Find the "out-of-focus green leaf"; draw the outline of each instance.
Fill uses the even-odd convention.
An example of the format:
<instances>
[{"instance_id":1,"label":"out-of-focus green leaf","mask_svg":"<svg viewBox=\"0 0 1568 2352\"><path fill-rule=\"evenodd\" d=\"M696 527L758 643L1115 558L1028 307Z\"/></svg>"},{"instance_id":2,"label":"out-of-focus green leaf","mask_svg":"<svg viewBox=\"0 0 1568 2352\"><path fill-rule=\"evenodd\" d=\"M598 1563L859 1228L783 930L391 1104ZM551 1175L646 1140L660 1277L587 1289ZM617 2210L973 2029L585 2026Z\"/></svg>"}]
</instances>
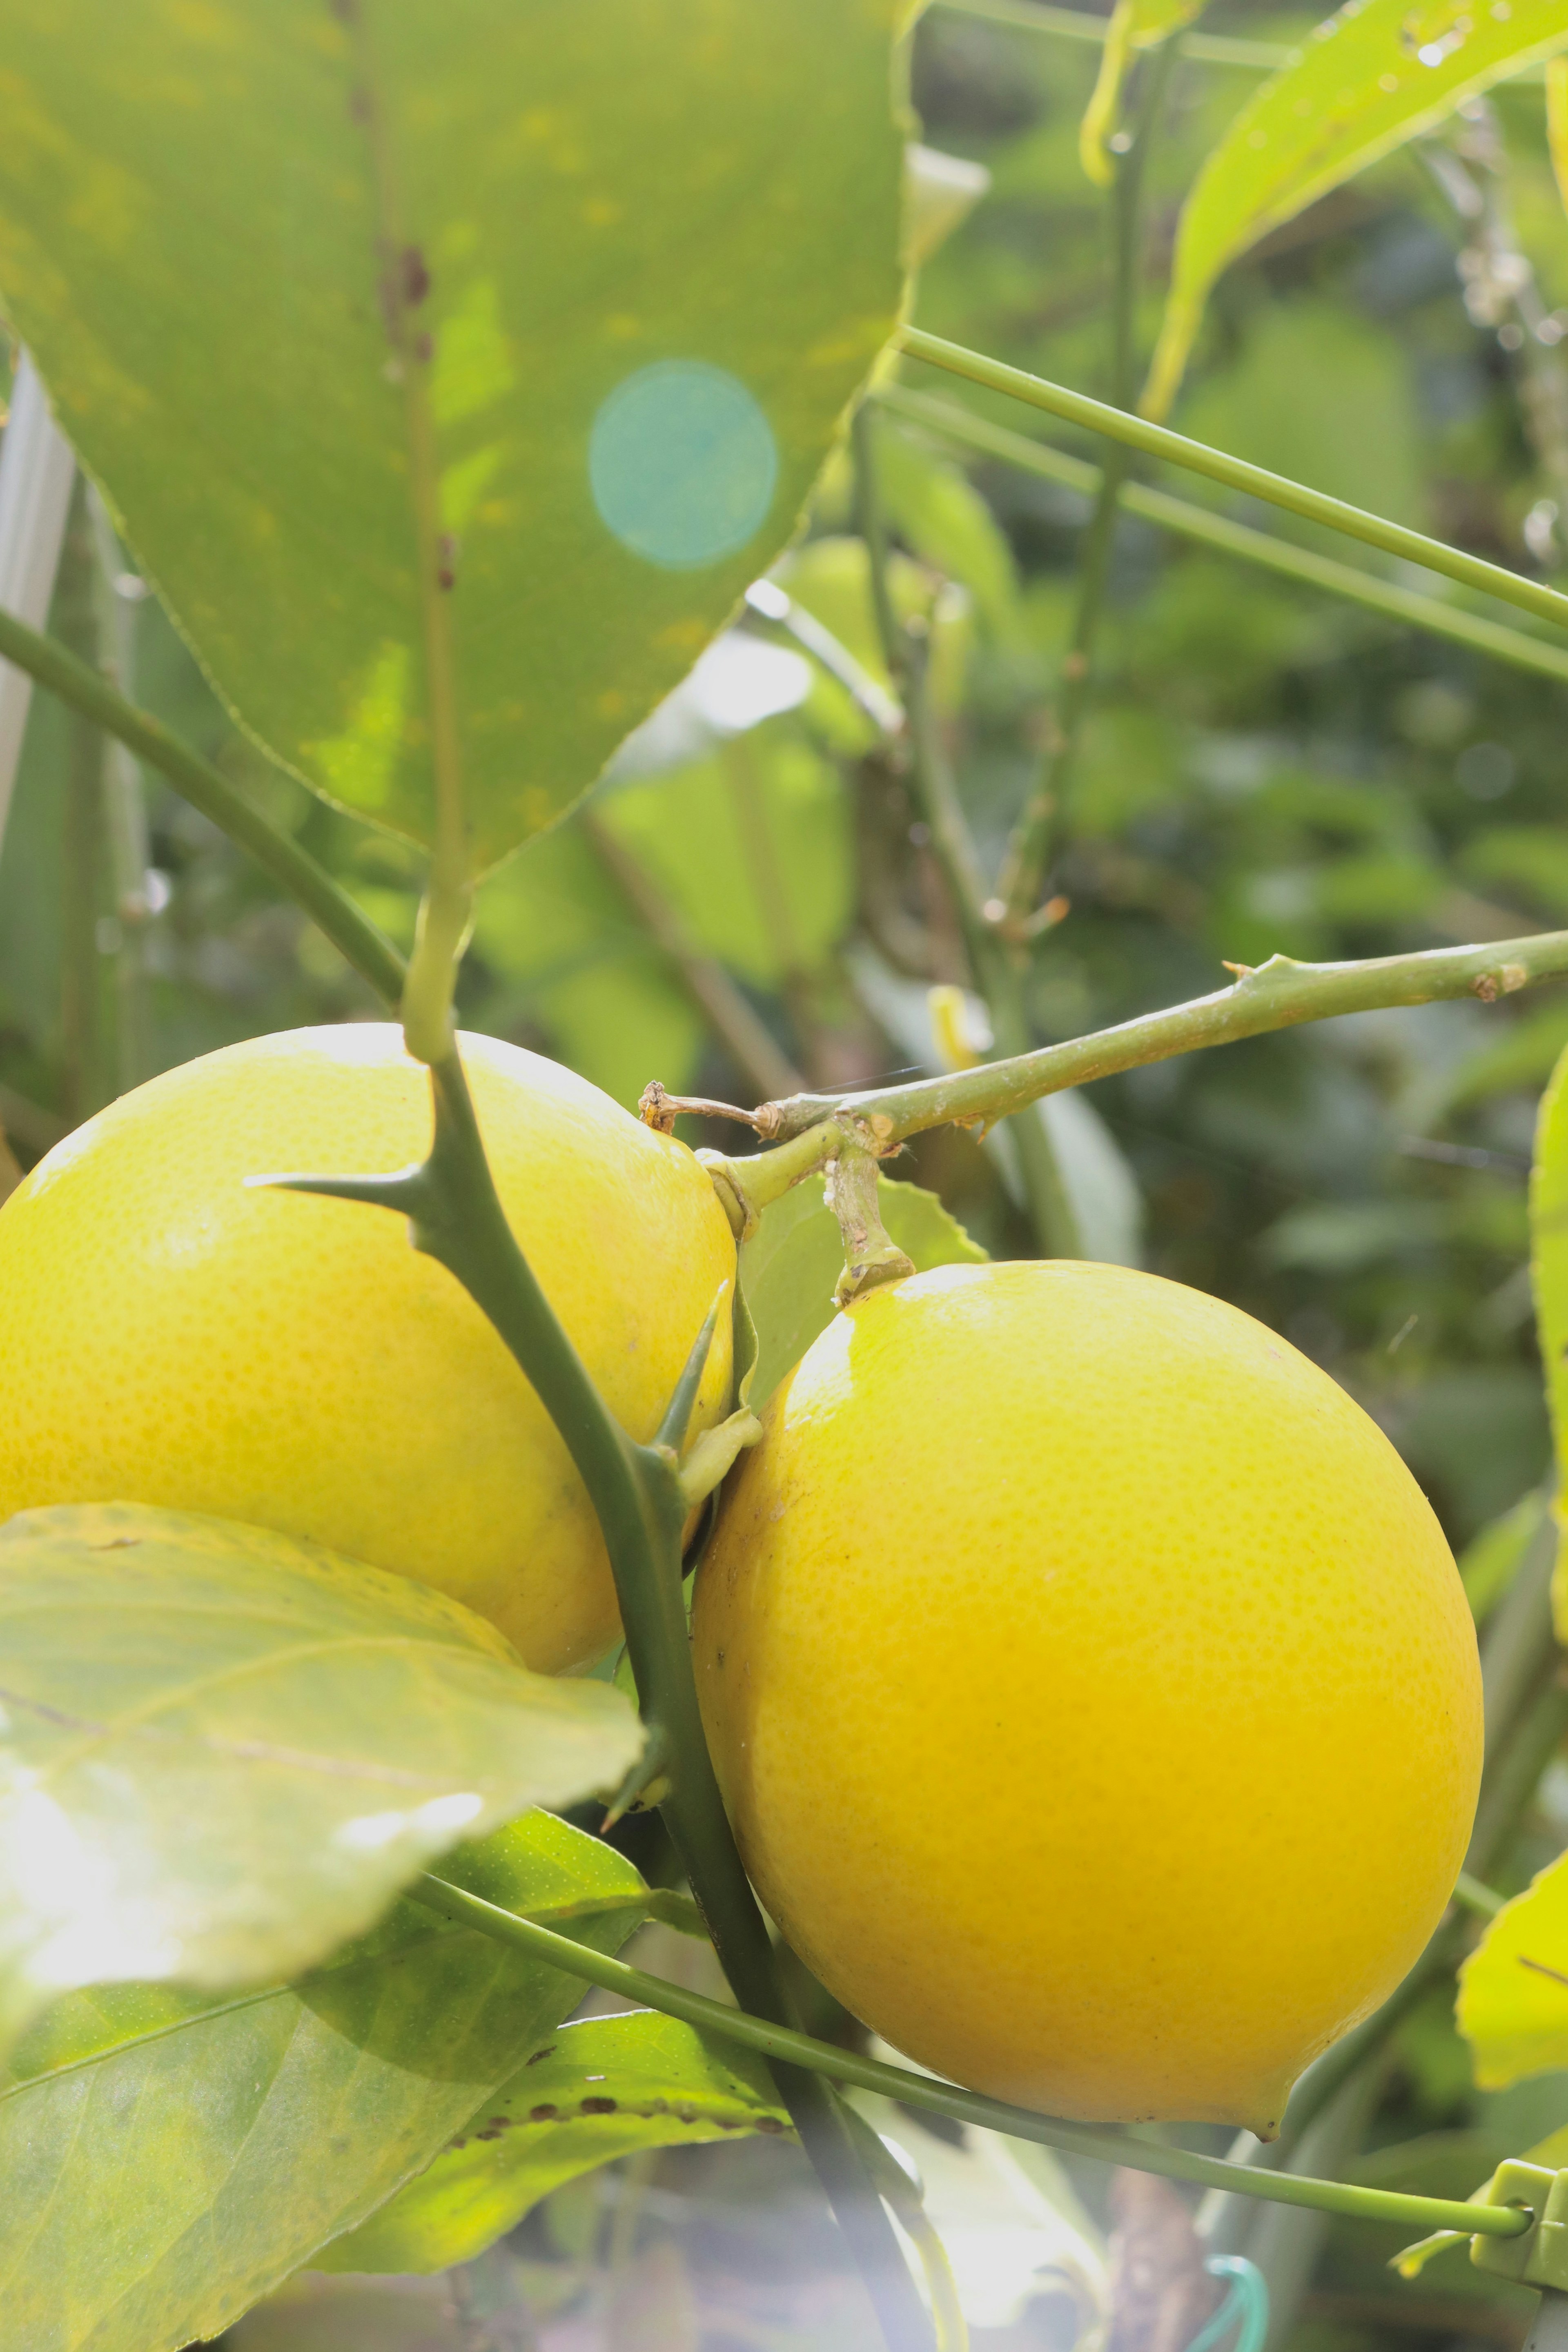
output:
<instances>
[{"instance_id":1,"label":"out-of-focus green leaf","mask_svg":"<svg viewBox=\"0 0 1568 2352\"><path fill-rule=\"evenodd\" d=\"M893 426L884 426L878 442L878 481L888 515L910 547L923 560L969 590L981 617L996 635L1009 635L1019 626L1018 591L1014 554L990 508L960 467L940 456L918 436Z\"/></svg>"},{"instance_id":2,"label":"out-of-focus green leaf","mask_svg":"<svg viewBox=\"0 0 1568 2352\"><path fill-rule=\"evenodd\" d=\"M1508 1023L1501 1034L1459 1062L1443 1086L1441 1104L1447 1112L1515 1090L1533 1090L1545 1085L1568 1043L1568 1003L1550 1003L1522 1011Z\"/></svg>"},{"instance_id":3,"label":"out-of-focus green leaf","mask_svg":"<svg viewBox=\"0 0 1568 2352\"><path fill-rule=\"evenodd\" d=\"M1568 1055L1563 1054L1540 1105L1530 1192L1533 1281L1540 1359L1544 1369L1546 1393L1560 1479L1568 1453ZM1560 1554L1553 1589L1553 1610L1560 1641L1568 1633L1568 1588Z\"/></svg>"},{"instance_id":4,"label":"out-of-focus green leaf","mask_svg":"<svg viewBox=\"0 0 1568 2352\"><path fill-rule=\"evenodd\" d=\"M243 1995L205 1996L144 1985L79 1992L52 2006L0 2074L0 2252L5 2340L24 2352L149 2352L215 2335L335 2236L355 2226L433 2157L578 2001L582 1984L402 1898L373 1933L295 1984ZM599 1897L605 1912L573 1918L572 1934L612 1953L641 1916L642 1880L612 1849L539 1812L445 1860L443 1874L504 1907L538 1916Z\"/></svg>"},{"instance_id":5,"label":"out-of-focus green leaf","mask_svg":"<svg viewBox=\"0 0 1568 2352\"><path fill-rule=\"evenodd\" d=\"M450 2291L442 2281L416 2278L332 2277L311 2272L291 2281L246 2315L224 2338L226 2352L455 2352L455 2315Z\"/></svg>"},{"instance_id":6,"label":"out-of-focus green leaf","mask_svg":"<svg viewBox=\"0 0 1568 2352\"><path fill-rule=\"evenodd\" d=\"M481 2107L428 2168L357 2230L331 2247L319 2263L326 2270L430 2273L473 2258L518 2223L538 2201L568 2180L621 2157L662 2147L692 2145L758 2132L778 2134L791 2128L763 2061L654 2011L638 2011L568 2025Z\"/></svg>"},{"instance_id":7,"label":"out-of-focus green leaf","mask_svg":"<svg viewBox=\"0 0 1568 2352\"><path fill-rule=\"evenodd\" d=\"M689 1083L700 1054L705 1025L662 951L655 946L579 822L570 819L509 861L482 886L476 901L475 943L486 964L508 987L506 1024L520 1013L544 1030L559 1056L629 1108L656 1073L675 1092Z\"/></svg>"},{"instance_id":8,"label":"out-of-focus green leaf","mask_svg":"<svg viewBox=\"0 0 1568 2352\"><path fill-rule=\"evenodd\" d=\"M531 1675L492 1626L431 1589L263 1529L122 1504L48 1508L17 1515L0 1532L0 1647L5 1659L0 1714L0 2018L13 2035L54 1996L86 1985L162 1979L205 1989L259 1984L312 1964L375 1920L395 1891L466 1833L482 1833L539 1802L566 1802L616 1781L640 1751L642 1731L622 1696L596 1683Z\"/></svg>"},{"instance_id":9,"label":"out-of-focus green leaf","mask_svg":"<svg viewBox=\"0 0 1568 2352\"><path fill-rule=\"evenodd\" d=\"M991 175L984 165L913 142L906 152L904 257L908 267L916 268L960 226L988 191Z\"/></svg>"},{"instance_id":10,"label":"out-of-focus green leaf","mask_svg":"<svg viewBox=\"0 0 1568 2352\"><path fill-rule=\"evenodd\" d=\"M677 679L789 537L846 407L896 320L904 154L889 100L895 0L597 0L591 9L479 0L329 8L320 0L227 0L106 16L96 0L18 0L6 23L6 137L0 158L0 292L52 389L69 436L118 508L128 539L247 725L319 789L365 816L428 843L435 743L453 740L481 869L554 818Z\"/></svg>"},{"instance_id":11,"label":"out-of-focus green leaf","mask_svg":"<svg viewBox=\"0 0 1568 2352\"><path fill-rule=\"evenodd\" d=\"M1483 2089L1500 2089L1528 2075L1568 2066L1568 1855L1563 1855L1538 1874L1527 1891L1506 1905L1488 1925L1481 1942L1460 1968L1457 2022L1472 2049L1477 2084Z\"/></svg>"},{"instance_id":12,"label":"out-of-focus green leaf","mask_svg":"<svg viewBox=\"0 0 1568 2352\"><path fill-rule=\"evenodd\" d=\"M856 537L832 535L810 541L777 568L779 583L838 639L879 686L889 685L870 596L868 562L864 541ZM955 587L934 596L931 576L896 549L887 568L890 598L900 619L916 619L930 630L931 693L940 709L955 710L962 698L970 656L973 624L971 598ZM870 740L869 723L862 720L856 730L862 741Z\"/></svg>"},{"instance_id":13,"label":"out-of-focus green leaf","mask_svg":"<svg viewBox=\"0 0 1568 2352\"><path fill-rule=\"evenodd\" d=\"M1387 333L1343 303L1300 296L1261 309L1233 363L1195 383L1183 409L1183 427L1194 436L1273 471L1415 528L1426 522L1426 494L1421 461L1423 424L1407 361ZM1386 814L1386 797L1363 787L1369 831ZM1355 789L1341 779L1322 781L1347 799ZM1248 569L1239 584L1256 596L1259 583Z\"/></svg>"},{"instance_id":14,"label":"out-of-focus green leaf","mask_svg":"<svg viewBox=\"0 0 1568 2352\"><path fill-rule=\"evenodd\" d=\"M1109 187L1114 179L1114 165L1108 142L1115 128L1122 86L1133 51L1155 46L1193 21L1200 14L1205 0L1119 0L1109 25L1095 88L1080 126L1079 156L1085 173L1099 186Z\"/></svg>"},{"instance_id":15,"label":"out-of-focus green leaf","mask_svg":"<svg viewBox=\"0 0 1568 2352\"><path fill-rule=\"evenodd\" d=\"M1468 845L1463 860L1464 871L1479 882L1511 887L1557 919L1568 915L1568 845L1560 829L1546 825L1511 825L1484 832Z\"/></svg>"},{"instance_id":16,"label":"out-of-focus green leaf","mask_svg":"<svg viewBox=\"0 0 1568 2352\"><path fill-rule=\"evenodd\" d=\"M1548 1529L1555 1530L1551 1502L1544 1491L1537 1489L1527 1494L1509 1510L1477 1532L1458 1559L1461 1578L1475 1622L1479 1626L1509 1587L1534 1542Z\"/></svg>"},{"instance_id":17,"label":"out-of-focus green leaf","mask_svg":"<svg viewBox=\"0 0 1568 2352\"><path fill-rule=\"evenodd\" d=\"M1250 99L1204 166L1182 215L1167 311L1143 404L1147 415L1164 416L1178 388L1209 291L1228 262L1339 184L1442 121L1471 96L1568 46L1568 26L1560 0L1511 0L1501 9L1466 0L1350 0Z\"/></svg>"},{"instance_id":18,"label":"out-of-focus green leaf","mask_svg":"<svg viewBox=\"0 0 1568 2352\"><path fill-rule=\"evenodd\" d=\"M616 835L676 912L695 945L759 987L816 971L849 927L855 898L851 817L841 778L787 720L776 720L732 739L710 758L656 778L631 782L599 795L595 805L603 824Z\"/></svg>"},{"instance_id":19,"label":"out-of-focus green leaf","mask_svg":"<svg viewBox=\"0 0 1568 2352\"><path fill-rule=\"evenodd\" d=\"M795 1187L764 1212L758 1230L741 1253L741 1280L759 1339L759 1358L750 1402L758 1413L785 1374L835 1316L833 1290L843 1265L843 1244L837 1222L826 1205L824 1178L815 1175ZM988 1254L973 1243L934 1195L918 1186L879 1177L879 1194L883 1222L891 1238L921 1271L944 1264L983 1262Z\"/></svg>"}]
</instances>

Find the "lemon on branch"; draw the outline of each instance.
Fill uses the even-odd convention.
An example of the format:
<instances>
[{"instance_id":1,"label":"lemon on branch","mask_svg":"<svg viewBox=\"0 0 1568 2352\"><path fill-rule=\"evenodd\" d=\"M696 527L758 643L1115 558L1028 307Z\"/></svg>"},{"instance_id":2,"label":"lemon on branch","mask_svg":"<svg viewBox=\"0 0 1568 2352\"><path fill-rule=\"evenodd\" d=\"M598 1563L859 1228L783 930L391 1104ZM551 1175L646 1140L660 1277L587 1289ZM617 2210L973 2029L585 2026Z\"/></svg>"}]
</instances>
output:
<instances>
[{"instance_id":1,"label":"lemon on branch","mask_svg":"<svg viewBox=\"0 0 1568 2352\"><path fill-rule=\"evenodd\" d=\"M874 1292L834 1320L773 1399L699 1575L693 1633L703 1712L743 1853L762 1896L793 1946L849 2009L918 2063L992 2095L1080 2119L1216 2119L1271 2136L1300 2068L1389 1992L1419 1953L1451 1893L1478 1795L1482 1711L1475 1637L1456 1569L1434 1515L1389 1442L1331 1378L1247 1315L1179 1285L1118 1268L1058 1262L943 1268Z\"/></svg>"},{"instance_id":2,"label":"lemon on branch","mask_svg":"<svg viewBox=\"0 0 1568 2352\"><path fill-rule=\"evenodd\" d=\"M245 1186L256 1172L386 1173L423 1158L432 1133L429 1081L389 1024L356 1024L284 1033L213 1054L139 1087L56 1147L0 1211L0 1518L34 1505L118 1499L210 1513L274 1528L437 1586L498 1623L535 1669L552 1672L590 1661L611 1643L618 1623L613 1583L590 1500L544 1408L482 1313L446 1269L411 1249L405 1221L379 1208ZM650 1438L721 1285L735 1272L734 1243L709 1179L686 1148L642 1125L580 1076L495 1039L464 1036L461 1050L502 1204L537 1277L616 1415L635 1437ZM691 1427L709 1426L724 1411L730 1375L729 1319L721 1315Z\"/></svg>"}]
</instances>

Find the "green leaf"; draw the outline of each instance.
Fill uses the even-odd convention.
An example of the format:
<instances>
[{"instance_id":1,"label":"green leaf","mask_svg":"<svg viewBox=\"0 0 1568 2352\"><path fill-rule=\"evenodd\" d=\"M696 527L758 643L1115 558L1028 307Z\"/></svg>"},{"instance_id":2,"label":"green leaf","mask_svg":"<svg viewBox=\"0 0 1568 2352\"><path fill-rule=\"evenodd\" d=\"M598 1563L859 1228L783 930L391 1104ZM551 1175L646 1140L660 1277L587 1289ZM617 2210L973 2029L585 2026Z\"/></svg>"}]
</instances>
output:
<instances>
[{"instance_id":1,"label":"green leaf","mask_svg":"<svg viewBox=\"0 0 1568 2352\"><path fill-rule=\"evenodd\" d=\"M1543 1490L1534 1488L1506 1512L1481 1528L1467 1545L1458 1563L1475 1622L1480 1625L1509 1587L1534 1543L1546 1533L1555 1546L1555 1529L1550 1498Z\"/></svg>"},{"instance_id":2,"label":"green leaf","mask_svg":"<svg viewBox=\"0 0 1568 2352\"><path fill-rule=\"evenodd\" d=\"M1167 311L1143 403L1145 415L1164 416L1178 388L1209 291L1230 261L1339 184L1442 122L1468 98L1568 47L1568 26L1560 0L1511 0L1502 7L1465 0L1351 0L1317 29L1289 63L1259 88L1207 158L1182 214Z\"/></svg>"},{"instance_id":3,"label":"green leaf","mask_svg":"<svg viewBox=\"0 0 1568 2352\"><path fill-rule=\"evenodd\" d=\"M855 890L851 814L840 775L833 763L820 757L790 720L780 719L737 736L711 757L651 779L622 784L595 796L595 812L628 850L677 915L695 945L759 988L819 969L853 919Z\"/></svg>"},{"instance_id":4,"label":"green leaf","mask_svg":"<svg viewBox=\"0 0 1568 2352\"><path fill-rule=\"evenodd\" d=\"M696 2145L746 2134L786 2132L790 2123L762 2060L657 2012L637 2011L569 2024L480 2109L430 2167L359 2229L327 2250L317 2267L338 2272L433 2273L473 2258L518 2223L538 2201L572 2179L621 2157L664 2147Z\"/></svg>"},{"instance_id":5,"label":"green leaf","mask_svg":"<svg viewBox=\"0 0 1568 2352\"><path fill-rule=\"evenodd\" d=\"M1460 1970L1456 2020L1472 2052L1477 2084L1483 2089L1501 2089L1527 2075L1568 2066L1568 1855L1561 1856L1537 1874L1527 1892L1503 1906Z\"/></svg>"},{"instance_id":6,"label":"green leaf","mask_svg":"<svg viewBox=\"0 0 1568 2352\"><path fill-rule=\"evenodd\" d=\"M431 1589L265 1530L172 1512L107 1504L19 1514L0 1531L0 2021L12 2036L55 1995L89 1984L165 1979L205 1990L267 1982L315 1962L378 1917L393 1893L466 1833L479 1834L539 1802L564 1802L616 1781L640 1751L642 1733L624 1698L599 1684L531 1675L492 1626Z\"/></svg>"},{"instance_id":7,"label":"green leaf","mask_svg":"<svg viewBox=\"0 0 1568 2352\"><path fill-rule=\"evenodd\" d=\"M889 104L893 0L600 0L591 8L529 0L228 0L106 16L97 0L19 0L6 20L6 135L0 156L0 295L55 394L67 430L121 517L126 536L243 722L320 791L393 830L430 842L436 744L462 776L479 869L552 821L670 688L788 540L846 409L897 320L904 148Z\"/></svg>"},{"instance_id":8,"label":"green leaf","mask_svg":"<svg viewBox=\"0 0 1568 2352\"><path fill-rule=\"evenodd\" d=\"M759 1359L749 1402L752 1412L760 1412L780 1381L834 1318L834 1287L844 1263L839 1224L826 1206L824 1178L816 1175L802 1181L764 1211L759 1229L741 1253L741 1281L758 1333ZM944 1264L984 1262L987 1254L973 1242L935 1195L917 1186L879 1177L879 1194L883 1222L889 1235L921 1271Z\"/></svg>"},{"instance_id":9,"label":"green leaf","mask_svg":"<svg viewBox=\"0 0 1568 2352\"><path fill-rule=\"evenodd\" d=\"M483 1025L508 1034L520 1016L542 1027L558 1055L629 1109L655 1073L674 1091L682 1091L695 1073L706 1032L702 1019L601 859L579 817L558 826L510 859L480 887L476 903L474 944L506 992L501 1008L489 1008Z\"/></svg>"},{"instance_id":10,"label":"green leaf","mask_svg":"<svg viewBox=\"0 0 1568 2352\"><path fill-rule=\"evenodd\" d=\"M6 2342L28 2352L153 2352L216 2334L334 2237L355 2226L433 2157L578 2001L582 1984L401 1899L377 1929L295 1985L218 1998L144 1986L79 1992L53 2006L0 2075L0 2265ZM641 1916L641 1878L611 1848L538 1812L443 1863L444 1874L505 1907L540 1916L596 1896L616 1908L573 1920L572 1931L602 1951L616 1951Z\"/></svg>"},{"instance_id":11,"label":"green leaf","mask_svg":"<svg viewBox=\"0 0 1568 2352\"><path fill-rule=\"evenodd\" d=\"M889 519L913 552L970 591L982 619L998 635L1016 635L1020 625L1017 579L1012 550L990 507L961 468L910 433L885 425L878 443L878 485Z\"/></svg>"}]
</instances>

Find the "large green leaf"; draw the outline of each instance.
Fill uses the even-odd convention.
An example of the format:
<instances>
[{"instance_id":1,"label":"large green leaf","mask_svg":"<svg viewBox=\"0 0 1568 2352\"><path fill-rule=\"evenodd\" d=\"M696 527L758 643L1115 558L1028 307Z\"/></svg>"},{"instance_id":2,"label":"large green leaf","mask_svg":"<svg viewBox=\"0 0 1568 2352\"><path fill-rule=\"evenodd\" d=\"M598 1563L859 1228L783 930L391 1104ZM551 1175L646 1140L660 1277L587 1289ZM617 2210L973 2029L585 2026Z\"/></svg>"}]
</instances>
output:
<instances>
[{"instance_id":1,"label":"large green leaf","mask_svg":"<svg viewBox=\"0 0 1568 2352\"><path fill-rule=\"evenodd\" d=\"M265 1530L135 1506L55 1507L19 1515L0 1530L0 2020L13 2034L53 1996L89 1984L161 1979L207 1989L261 1983L311 1964L375 1920L395 1891L465 1834L480 1834L539 1802L562 1803L616 1782L640 1750L641 1730L622 1696L597 1683L532 1676L488 1622L426 1587Z\"/></svg>"},{"instance_id":2,"label":"large green leaf","mask_svg":"<svg viewBox=\"0 0 1568 2352\"><path fill-rule=\"evenodd\" d=\"M764 1212L758 1230L741 1253L741 1283L758 1338L758 1360L749 1402L759 1413L777 1384L834 1318L834 1287L845 1262L839 1225L826 1205L824 1178L816 1175L799 1183ZM921 1272L943 1264L984 1261L987 1254L973 1241L933 1194L918 1186L879 1177L879 1196L886 1230Z\"/></svg>"},{"instance_id":3,"label":"large green leaf","mask_svg":"<svg viewBox=\"0 0 1568 2352\"><path fill-rule=\"evenodd\" d=\"M1506 1905L1489 1924L1480 1943L1460 1969L1457 2020L1460 2032L1470 2043L1477 2083L1484 2089L1500 2089L1527 2075L1568 2067L1568 1854L1543 1868L1525 1893Z\"/></svg>"},{"instance_id":4,"label":"large green leaf","mask_svg":"<svg viewBox=\"0 0 1568 2352\"><path fill-rule=\"evenodd\" d=\"M650 2149L789 2129L789 2117L761 2060L654 2011L636 2011L568 2025L485 2105L428 2168L361 2227L328 2249L317 2266L338 2272L433 2273L473 2258L519 2222L535 2203L570 2179L621 2157Z\"/></svg>"},{"instance_id":5,"label":"large green leaf","mask_svg":"<svg viewBox=\"0 0 1568 2352\"><path fill-rule=\"evenodd\" d=\"M1469 97L1568 46L1568 17L1560 0L1508 0L1492 6L1468 0L1349 0L1245 106L1203 167L1182 215L1166 315L1143 405L1149 415L1163 416L1174 397L1212 286L1229 262L1329 191L1445 120Z\"/></svg>"},{"instance_id":6,"label":"large green leaf","mask_svg":"<svg viewBox=\"0 0 1568 2352\"><path fill-rule=\"evenodd\" d=\"M0 181L0 295L54 392L66 428L122 517L127 537L244 722L320 790L416 840L432 837L432 743L449 742L463 775L480 867L552 820L675 681L788 538L845 409L896 320L903 150L889 104L893 0L211 0L107 11L99 0L18 0L6 11Z\"/></svg>"},{"instance_id":7,"label":"large green leaf","mask_svg":"<svg viewBox=\"0 0 1568 2352\"><path fill-rule=\"evenodd\" d=\"M581 1984L403 1899L372 1935L294 1986L217 1998L141 1986L75 1993L51 2008L0 2075L0 2337L16 2352L159 2352L217 2332L339 2233L354 2226L428 2161L577 2002ZM615 1852L545 1814L535 1814L444 1863L444 1874L505 1907L539 1916L596 1897L616 1908L572 1921L572 1934L613 1952L640 1917L641 1879Z\"/></svg>"},{"instance_id":8,"label":"large green leaf","mask_svg":"<svg viewBox=\"0 0 1568 2352\"><path fill-rule=\"evenodd\" d=\"M1568 1453L1568 1054L1563 1054L1542 1100L1538 1118L1530 1195L1533 1278L1539 1352L1545 1376L1546 1392L1560 1478ZM1568 1636L1568 1583L1561 1548L1553 1577L1553 1612L1560 1641Z\"/></svg>"}]
</instances>

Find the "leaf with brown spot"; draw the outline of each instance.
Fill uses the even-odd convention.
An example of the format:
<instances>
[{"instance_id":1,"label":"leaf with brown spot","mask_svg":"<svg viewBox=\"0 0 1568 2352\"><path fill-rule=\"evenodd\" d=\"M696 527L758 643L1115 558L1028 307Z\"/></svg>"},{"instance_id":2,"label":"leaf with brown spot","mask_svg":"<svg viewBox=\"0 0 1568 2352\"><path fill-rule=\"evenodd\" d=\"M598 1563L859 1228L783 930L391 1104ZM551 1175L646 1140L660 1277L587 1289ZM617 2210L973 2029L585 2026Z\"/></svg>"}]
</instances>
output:
<instances>
[{"instance_id":1,"label":"leaf with brown spot","mask_svg":"<svg viewBox=\"0 0 1568 2352\"><path fill-rule=\"evenodd\" d=\"M656 2011L635 2011L569 2024L484 2108L485 2128L458 2136L426 2169L362 2225L335 2242L317 2262L322 2270L429 2274L473 2258L518 2223L537 2201L570 2179L625 2155L676 2145L696 2145L747 2133L783 2134L791 2126L762 2060ZM601 2080L606 2089L584 2094L585 2083ZM542 2085L555 2094L548 2104L538 2101Z\"/></svg>"}]
</instances>

